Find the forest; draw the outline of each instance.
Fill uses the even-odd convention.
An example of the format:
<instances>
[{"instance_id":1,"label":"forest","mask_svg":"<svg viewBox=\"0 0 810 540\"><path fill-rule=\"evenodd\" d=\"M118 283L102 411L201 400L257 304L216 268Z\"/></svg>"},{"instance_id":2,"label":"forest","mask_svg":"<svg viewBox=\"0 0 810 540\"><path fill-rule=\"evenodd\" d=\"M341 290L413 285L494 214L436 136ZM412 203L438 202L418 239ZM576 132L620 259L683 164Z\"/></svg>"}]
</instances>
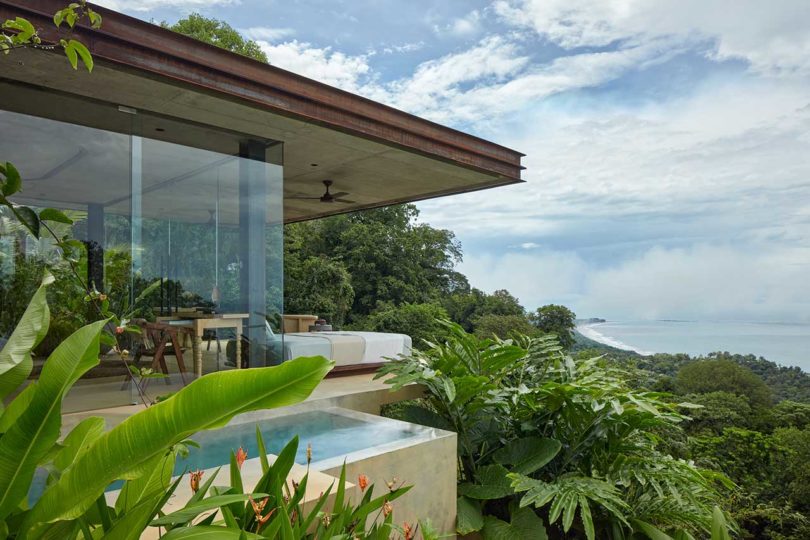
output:
<instances>
[{"instance_id":1,"label":"forest","mask_svg":"<svg viewBox=\"0 0 810 540\"><path fill-rule=\"evenodd\" d=\"M741 538L795 539L810 538L810 376L797 368L785 367L751 355L717 352L699 358L677 353L646 356L605 346L575 332L575 313L563 306L548 305L529 312L506 289L487 293L474 288L455 268L462 256L462 247L451 231L436 229L418 221L418 211L412 204L288 225L285 242L286 303L288 310L312 311L344 327L409 333L418 347L429 352L432 345L453 337L453 330L440 321L451 320L462 330L479 338L556 335L563 349L578 363L597 357L597 363L635 391L656 393L662 402L681 405L682 421L659 425L645 432L654 442L655 451L726 476L734 483L722 498L724 507L739 528ZM402 407L387 411L393 416L404 415ZM424 415L408 418L429 422Z\"/></svg>"}]
</instances>

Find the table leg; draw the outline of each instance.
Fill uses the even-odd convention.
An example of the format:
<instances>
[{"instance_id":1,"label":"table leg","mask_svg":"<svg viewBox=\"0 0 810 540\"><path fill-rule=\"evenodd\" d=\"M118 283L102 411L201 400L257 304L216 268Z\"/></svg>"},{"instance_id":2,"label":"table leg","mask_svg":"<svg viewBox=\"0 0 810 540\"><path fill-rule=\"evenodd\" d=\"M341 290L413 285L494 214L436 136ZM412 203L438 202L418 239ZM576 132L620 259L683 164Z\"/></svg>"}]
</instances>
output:
<instances>
[{"instance_id":1,"label":"table leg","mask_svg":"<svg viewBox=\"0 0 810 540\"><path fill-rule=\"evenodd\" d=\"M236 369L242 369L241 347L242 323L237 322L235 325L236 334L235 351L235 361Z\"/></svg>"},{"instance_id":2,"label":"table leg","mask_svg":"<svg viewBox=\"0 0 810 540\"><path fill-rule=\"evenodd\" d=\"M202 336L195 333L193 340L193 346L194 372L197 377L202 377Z\"/></svg>"}]
</instances>

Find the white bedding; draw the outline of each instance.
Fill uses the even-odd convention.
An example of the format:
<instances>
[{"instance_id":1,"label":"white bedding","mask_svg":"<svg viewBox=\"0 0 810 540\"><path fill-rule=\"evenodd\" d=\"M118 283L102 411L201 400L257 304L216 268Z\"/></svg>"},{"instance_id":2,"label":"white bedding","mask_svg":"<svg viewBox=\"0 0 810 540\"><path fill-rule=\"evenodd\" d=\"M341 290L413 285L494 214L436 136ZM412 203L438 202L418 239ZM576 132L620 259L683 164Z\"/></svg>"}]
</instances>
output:
<instances>
[{"instance_id":1,"label":"white bedding","mask_svg":"<svg viewBox=\"0 0 810 540\"><path fill-rule=\"evenodd\" d=\"M284 361L302 356L322 355L335 361L338 366L385 362L402 354L410 354L412 343L411 338L404 334L352 331L337 331L333 332L289 333L284 334Z\"/></svg>"}]
</instances>

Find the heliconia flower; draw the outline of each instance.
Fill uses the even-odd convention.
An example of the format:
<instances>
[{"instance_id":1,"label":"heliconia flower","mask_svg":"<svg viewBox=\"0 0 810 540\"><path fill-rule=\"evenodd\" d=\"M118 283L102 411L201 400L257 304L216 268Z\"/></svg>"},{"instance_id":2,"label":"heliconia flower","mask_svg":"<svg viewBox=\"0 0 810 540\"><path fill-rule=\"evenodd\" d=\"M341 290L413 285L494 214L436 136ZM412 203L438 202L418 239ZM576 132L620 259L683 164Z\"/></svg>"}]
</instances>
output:
<instances>
[{"instance_id":1,"label":"heliconia flower","mask_svg":"<svg viewBox=\"0 0 810 540\"><path fill-rule=\"evenodd\" d=\"M310 464L312 460L312 448L311 443L309 443L306 450L307 464Z\"/></svg>"},{"instance_id":2,"label":"heliconia flower","mask_svg":"<svg viewBox=\"0 0 810 540\"><path fill-rule=\"evenodd\" d=\"M247 457L247 451L245 450L240 446L235 455L237 466L240 470Z\"/></svg>"},{"instance_id":3,"label":"heliconia flower","mask_svg":"<svg viewBox=\"0 0 810 540\"><path fill-rule=\"evenodd\" d=\"M117 326L115 329L115 333L118 335L122 334L125 332L125 328L120 326Z\"/></svg>"},{"instance_id":4,"label":"heliconia flower","mask_svg":"<svg viewBox=\"0 0 810 540\"><path fill-rule=\"evenodd\" d=\"M257 519L261 517L263 510L267 503L269 497L264 498L261 502L257 503L253 498L249 496L249 500L253 509Z\"/></svg>"},{"instance_id":5,"label":"heliconia flower","mask_svg":"<svg viewBox=\"0 0 810 540\"><path fill-rule=\"evenodd\" d=\"M108 296L107 295L102 293L103 294L99 294L98 299L103 302L104 300L105 302L108 298Z\"/></svg>"},{"instance_id":6,"label":"heliconia flower","mask_svg":"<svg viewBox=\"0 0 810 540\"><path fill-rule=\"evenodd\" d=\"M363 474L360 474L358 478L358 484L361 490L362 491L366 491L365 490L368 486L369 480L367 476Z\"/></svg>"},{"instance_id":7,"label":"heliconia flower","mask_svg":"<svg viewBox=\"0 0 810 540\"><path fill-rule=\"evenodd\" d=\"M403 524L403 532L405 540L411 540L414 538L414 534L415 530L411 528L411 526L406 522L404 523Z\"/></svg>"},{"instance_id":8,"label":"heliconia flower","mask_svg":"<svg viewBox=\"0 0 810 540\"><path fill-rule=\"evenodd\" d=\"M204 471L198 470L190 472L190 487L195 494L199 489L200 485L200 481L203 475L204 475Z\"/></svg>"},{"instance_id":9,"label":"heliconia flower","mask_svg":"<svg viewBox=\"0 0 810 540\"><path fill-rule=\"evenodd\" d=\"M389 490L390 491L394 491L397 487L398 482L399 484L399 480L397 477L393 477L390 481L386 481L386 484Z\"/></svg>"},{"instance_id":10,"label":"heliconia flower","mask_svg":"<svg viewBox=\"0 0 810 540\"><path fill-rule=\"evenodd\" d=\"M331 522L331 518L329 514L324 514L322 517L322 523L324 527L328 528Z\"/></svg>"},{"instance_id":11,"label":"heliconia flower","mask_svg":"<svg viewBox=\"0 0 810 540\"><path fill-rule=\"evenodd\" d=\"M386 501L383 506L383 513L384 517L388 517L392 512L393 511L393 507L391 503L387 501Z\"/></svg>"}]
</instances>

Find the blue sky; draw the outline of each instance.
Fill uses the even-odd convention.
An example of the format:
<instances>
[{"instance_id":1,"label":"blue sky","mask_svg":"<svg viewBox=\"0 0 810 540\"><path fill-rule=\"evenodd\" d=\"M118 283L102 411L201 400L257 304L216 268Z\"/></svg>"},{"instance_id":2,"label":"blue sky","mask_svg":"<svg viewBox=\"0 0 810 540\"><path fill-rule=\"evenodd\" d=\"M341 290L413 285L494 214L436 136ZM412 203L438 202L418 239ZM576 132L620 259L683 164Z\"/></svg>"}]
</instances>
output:
<instances>
[{"instance_id":1,"label":"blue sky","mask_svg":"<svg viewBox=\"0 0 810 540\"><path fill-rule=\"evenodd\" d=\"M490 1L296 0L107 0L101 3L144 19L174 21L193 11L225 20L260 43L273 64L526 152L524 185L421 203L423 220L456 231L466 254L461 268L474 285L489 291L508 287L529 309L550 302L569 304L579 315L624 319L671 318L810 322L810 3L805 0L737 0L502 0Z\"/></svg>"}]
</instances>

